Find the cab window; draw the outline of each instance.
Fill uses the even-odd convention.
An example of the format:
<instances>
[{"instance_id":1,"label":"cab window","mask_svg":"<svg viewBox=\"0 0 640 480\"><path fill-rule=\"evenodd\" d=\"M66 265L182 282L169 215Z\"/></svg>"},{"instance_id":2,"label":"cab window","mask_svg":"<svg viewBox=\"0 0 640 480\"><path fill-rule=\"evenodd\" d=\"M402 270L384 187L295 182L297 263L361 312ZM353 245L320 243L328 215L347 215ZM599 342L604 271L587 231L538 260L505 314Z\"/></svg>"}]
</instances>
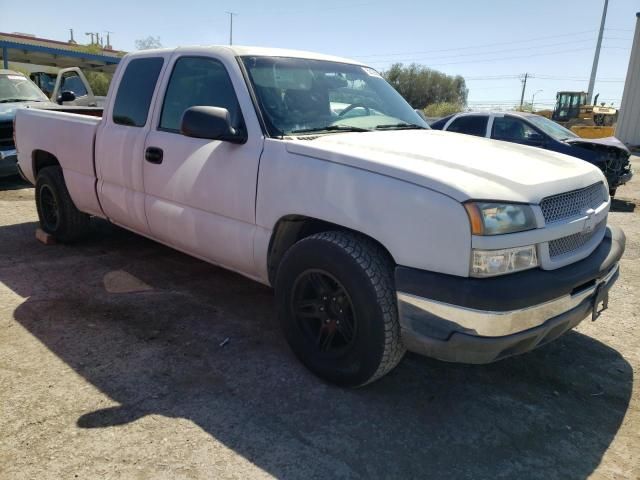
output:
<instances>
[{"instance_id":1,"label":"cab window","mask_svg":"<svg viewBox=\"0 0 640 480\"><path fill-rule=\"evenodd\" d=\"M540 137L539 133L520 119L508 116L494 118L492 130L492 138L494 139L513 142L518 142L534 140Z\"/></svg>"},{"instance_id":2,"label":"cab window","mask_svg":"<svg viewBox=\"0 0 640 480\"><path fill-rule=\"evenodd\" d=\"M62 79L60 91L70 91L74 93L76 97L80 97L85 96L88 94L87 90L82 80L77 73L73 72L69 72L64 74Z\"/></svg>"},{"instance_id":3,"label":"cab window","mask_svg":"<svg viewBox=\"0 0 640 480\"><path fill-rule=\"evenodd\" d=\"M217 60L211 58L195 57L182 57L176 61L167 87L160 117L159 129L172 132L179 132L182 115L189 108L195 106L211 106L224 108L229 111L232 124L237 127L241 126L242 121L238 101L229 76L224 66Z\"/></svg>"},{"instance_id":4,"label":"cab window","mask_svg":"<svg viewBox=\"0 0 640 480\"><path fill-rule=\"evenodd\" d=\"M146 57L132 60L127 66L119 84L113 111L113 121L117 124L139 127L143 127L146 123L152 97L164 60L160 57Z\"/></svg>"},{"instance_id":5,"label":"cab window","mask_svg":"<svg viewBox=\"0 0 640 480\"><path fill-rule=\"evenodd\" d=\"M464 115L457 118L451 123L447 129L447 131L461 133L483 137L486 135L486 131L488 120L488 116L484 115Z\"/></svg>"}]
</instances>

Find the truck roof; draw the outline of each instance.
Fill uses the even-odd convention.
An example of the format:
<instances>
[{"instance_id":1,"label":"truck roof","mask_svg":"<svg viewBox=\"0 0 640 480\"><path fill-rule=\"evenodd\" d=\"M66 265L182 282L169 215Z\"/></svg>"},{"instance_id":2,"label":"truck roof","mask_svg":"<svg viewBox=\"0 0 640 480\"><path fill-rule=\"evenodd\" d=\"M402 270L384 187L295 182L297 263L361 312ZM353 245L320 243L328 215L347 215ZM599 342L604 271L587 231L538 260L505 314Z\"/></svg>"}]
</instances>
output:
<instances>
[{"instance_id":1,"label":"truck roof","mask_svg":"<svg viewBox=\"0 0 640 480\"><path fill-rule=\"evenodd\" d=\"M195 50L207 50L214 51L219 54L234 56L258 56L281 57L290 57L317 60L321 60L360 65L365 65L358 61L341 57L306 51L290 49L263 47L232 45L234 46L222 45L212 45L210 46L188 46L173 48L156 49L130 53L129 55L135 56L140 55L147 55L153 51L162 52L171 51L182 52L191 52Z\"/></svg>"}]
</instances>

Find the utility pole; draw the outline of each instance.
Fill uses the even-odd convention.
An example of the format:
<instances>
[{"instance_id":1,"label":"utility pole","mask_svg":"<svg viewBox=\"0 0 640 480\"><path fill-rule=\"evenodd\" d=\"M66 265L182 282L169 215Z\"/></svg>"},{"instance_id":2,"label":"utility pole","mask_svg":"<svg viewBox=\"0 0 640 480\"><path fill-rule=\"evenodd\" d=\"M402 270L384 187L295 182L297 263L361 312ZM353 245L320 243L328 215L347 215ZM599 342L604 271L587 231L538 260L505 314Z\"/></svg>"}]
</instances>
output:
<instances>
[{"instance_id":1,"label":"utility pole","mask_svg":"<svg viewBox=\"0 0 640 480\"><path fill-rule=\"evenodd\" d=\"M110 41L110 33L115 33L111 31L105 31L105 32L107 35L107 39L106 44L104 48L110 50L112 50L112 47Z\"/></svg>"},{"instance_id":2,"label":"utility pole","mask_svg":"<svg viewBox=\"0 0 640 480\"><path fill-rule=\"evenodd\" d=\"M522 89L520 104L520 109L522 109L523 105L526 87L526 85L528 77L528 73L525 73L523 78L522 81L523 84Z\"/></svg>"},{"instance_id":3,"label":"utility pole","mask_svg":"<svg viewBox=\"0 0 640 480\"><path fill-rule=\"evenodd\" d=\"M532 94L531 105L531 110L532 114L534 112L534 108L535 96L539 93L543 92L543 90L539 89L541 90L538 90L534 93Z\"/></svg>"},{"instance_id":4,"label":"utility pole","mask_svg":"<svg viewBox=\"0 0 640 480\"><path fill-rule=\"evenodd\" d=\"M599 59L605 24L608 5L609 0L605 0L604 5L599 33L594 57L591 74L589 82L587 97L587 105L590 105L592 102L593 94Z\"/></svg>"},{"instance_id":5,"label":"utility pole","mask_svg":"<svg viewBox=\"0 0 640 480\"><path fill-rule=\"evenodd\" d=\"M238 14L234 12L227 11L226 13L229 15L230 19L230 26L229 41L229 45L232 45L233 43L233 17Z\"/></svg>"}]
</instances>

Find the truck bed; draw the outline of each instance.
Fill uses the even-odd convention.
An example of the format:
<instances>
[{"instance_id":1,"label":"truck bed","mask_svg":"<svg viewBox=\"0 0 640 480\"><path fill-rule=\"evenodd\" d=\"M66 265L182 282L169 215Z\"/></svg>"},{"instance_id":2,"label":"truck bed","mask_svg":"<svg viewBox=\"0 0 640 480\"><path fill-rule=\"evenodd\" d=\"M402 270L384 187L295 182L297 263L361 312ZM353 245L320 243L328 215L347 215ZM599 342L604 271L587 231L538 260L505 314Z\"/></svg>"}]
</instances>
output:
<instances>
[{"instance_id":1,"label":"truck bed","mask_svg":"<svg viewBox=\"0 0 640 480\"><path fill-rule=\"evenodd\" d=\"M42 106L32 107L40 110L44 110L67 113L71 113L81 115L91 116L101 118L103 113L103 107L95 107L73 106L68 105L52 106L48 106Z\"/></svg>"},{"instance_id":2,"label":"truck bed","mask_svg":"<svg viewBox=\"0 0 640 480\"><path fill-rule=\"evenodd\" d=\"M67 187L72 199L79 210L96 215L102 216L96 193L96 177L94 165L94 144L97 128L101 121L102 109L87 107L70 107L64 106L52 108L36 108L20 109L16 116L16 132L39 132L39 135L16 135L16 142L18 153L18 164L25 177L34 184L36 183L37 168L40 152L44 155L53 155L62 167Z\"/></svg>"}]
</instances>

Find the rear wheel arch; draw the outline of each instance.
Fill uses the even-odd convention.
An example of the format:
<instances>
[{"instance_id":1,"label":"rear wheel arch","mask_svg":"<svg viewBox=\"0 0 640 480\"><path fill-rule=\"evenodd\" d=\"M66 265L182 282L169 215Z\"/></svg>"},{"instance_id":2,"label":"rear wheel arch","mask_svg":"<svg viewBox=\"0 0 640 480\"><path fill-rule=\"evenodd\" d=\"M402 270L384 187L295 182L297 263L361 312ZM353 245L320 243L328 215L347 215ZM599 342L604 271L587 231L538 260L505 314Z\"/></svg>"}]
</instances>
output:
<instances>
[{"instance_id":1,"label":"rear wheel arch","mask_svg":"<svg viewBox=\"0 0 640 480\"><path fill-rule=\"evenodd\" d=\"M289 248L299 241L305 238L321 232L336 231L350 232L363 237L377 244L386 254L391 262L395 265L395 260L389 250L380 242L374 238L366 234L344 226L316 218L299 215L288 215L279 219L273 230L269 244L268 257L267 261L268 265L268 277L271 285L274 285L279 265Z\"/></svg>"},{"instance_id":2,"label":"rear wheel arch","mask_svg":"<svg viewBox=\"0 0 640 480\"><path fill-rule=\"evenodd\" d=\"M34 179L37 179L38 174L43 168L55 166L61 167L60 163L56 156L47 151L43 150L34 150L32 153L32 170Z\"/></svg>"}]
</instances>

